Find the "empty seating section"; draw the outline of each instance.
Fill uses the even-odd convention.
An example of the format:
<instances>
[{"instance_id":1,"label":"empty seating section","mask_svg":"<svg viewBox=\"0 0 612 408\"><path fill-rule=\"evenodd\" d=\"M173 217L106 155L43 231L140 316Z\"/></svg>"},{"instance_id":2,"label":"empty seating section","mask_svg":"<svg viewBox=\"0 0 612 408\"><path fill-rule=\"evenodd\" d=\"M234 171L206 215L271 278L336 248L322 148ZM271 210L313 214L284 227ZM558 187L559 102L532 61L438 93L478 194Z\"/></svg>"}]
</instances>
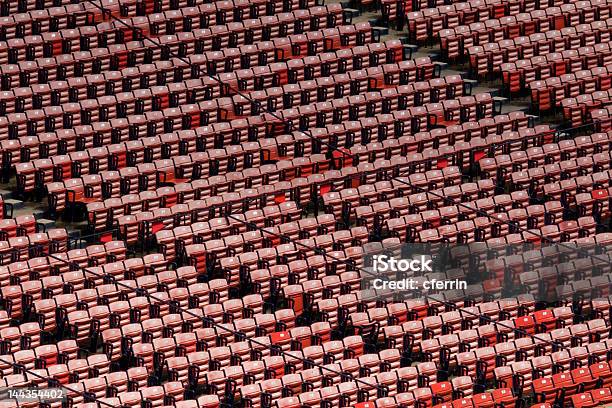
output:
<instances>
[{"instance_id":1,"label":"empty seating section","mask_svg":"<svg viewBox=\"0 0 612 408\"><path fill-rule=\"evenodd\" d=\"M598 67L588 70L582 70L562 75L558 77L553 77L543 81L535 81L529 84L529 88L531 92L532 105L540 111L544 112L561 106L562 101L568 98L574 98L582 94L591 94L597 91L605 91L609 89L609 80L607 75L608 67Z\"/></svg>"},{"instance_id":2,"label":"empty seating section","mask_svg":"<svg viewBox=\"0 0 612 408\"><path fill-rule=\"evenodd\" d=\"M516 13L530 11L536 9L538 2L532 1L512 1L504 2L495 0L478 3L479 2L466 2L454 3L449 5L441 1L405 1L393 2L389 0L383 0L381 3L381 11L383 18L394 23L395 21L399 28L403 23L408 22L410 30L414 30L414 21L420 22L424 19L429 19L440 22L446 19L438 17L448 15L450 18L442 23L446 27L451 27L459 22L473 22L479 19L496 18L506 15L508 13Z\"/></svg>"},{"instance_id":3,"label":"empty seating section","mask_svg":"<svg viewBox=\"0 0 612 408\"><path fill-rule=\"evenodd\" d=\"M612 403L612 291L610 220L612 216L611 4L605 0L472 0L459 2L390 0L354 2L362 8L376 7L383 22L407 31L411 43L440 47L439 57L425 55L339 4L312 0L95 0L0 0L0 167L3 189L0 223L0 387L65 387L65 401L31 402L0 401L0 407L300 408L305 407L526 408L590 407ZM370 272L365 255L407 244L454 244L452 270L406 274L420 281L474 277L465 288L402 298L389 290L374 290L363 285ZM499 94L481 91L478 81L500 80L501 92L510 97L529 95L531 109L513 110ZM561 130L546 119L558 113L566 126L587 131ZM446 74L447 61L470 72Z\"/></svg>"},{"instance_id":4,"label":"empty seating section","mask_svg":"<svg viewBox=\"0 0 612 408\"><path fill-rule=\"evenodd\" d=\"M599 27L605 22L596 21L589 24L582 24L575 27L567 27L560 30L549 31L545 33L534 33L528 36L518 37L513 40L505 40L495 43L489 43L482 46L473 46L469 48L470 62L471 69L475 75L482 76L491 71L497 73L501 70L500 64L521 59L527 59L534 56L543 56L554 52L569 55L573 54L570 50L578 50L584 46L595 46L602 43L606 43L609 39L609 33Z\"/></svg>"},{"instance_id":5,"label":"empty seating section","mask_svg":"<svg viewBox=\"0 0 612 408\"><path fill-rule=\"evenodd\" d=\"M610 10L606 2L571 2L556 4L552 2L471 2L440 5L434 8L426 8L409 12L408 9L416 5L420 8L415 2L400 2L395 8L404 7L401 18L406 20L412 41L421 42L438 36L443 54L449 60L468 58L472 74L479 77L501 74L505 90L512 93L524 91L527 85L537 80L542 82L554 77L558 77L581 70L591 70L608 64L608 43L610 36L608 26ZM544 108L549 106L544 98ZM429 1L428 7L436 6ZM576 121L569 121L575 125Z\"/></svg>"}]
</instances>

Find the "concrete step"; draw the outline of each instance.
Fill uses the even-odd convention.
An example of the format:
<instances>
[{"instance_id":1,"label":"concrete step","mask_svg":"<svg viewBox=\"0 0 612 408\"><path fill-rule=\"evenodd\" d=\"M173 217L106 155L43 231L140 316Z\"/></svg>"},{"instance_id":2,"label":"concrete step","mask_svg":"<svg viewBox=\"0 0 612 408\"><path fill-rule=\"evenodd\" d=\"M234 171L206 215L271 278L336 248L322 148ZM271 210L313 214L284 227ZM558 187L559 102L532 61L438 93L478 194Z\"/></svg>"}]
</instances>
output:
<instances>
[{"instance_id":1,"label":"concrete step","mask_svg":"<svg viewBox=\"0 0 612 408\"><path fill-rule=\"evenodd\" d=\"M43 218L40 218L36 221L39 226L40 231L47 231L50 229L54 228L56 224L54 220L47 219Z\"/></svg>"},{"instance_id":2,"label":"concrete step","mask_svg":"<svg viewBox=\"0 0 612 408\"><path fill-rule=\"evenodd\" d=\"M11 205L15 208L22 208L24 204L25 203L21 200L10 198L4 200L5 204L7 204Z\"/></svg>"},{"instance_id":3,"label":"concrete step","mask_svg":"<svg viewBox=\"0 0 612 408\"><path fill-rule=\"evenodd\" d=\"M508 98L497 96L493 96L494 110L494 114L501 114L503 110L503 108L505 104L508 100Z\"/></svg>"},{"instance_id":4,"label":"concrete step","mask_svg":"<svg viewBox=\"0 0 612 408\"><path fill-rule=\"evenodd\" d=\"M501 94L501 90L498 88L494 88L496 89L492 89L488 92L495 98L498 97L502 97Z\"/></svg>"},{"instance_id":5,"label":"concrete step","mask_svg":"<svg viewBox=\"0 0 612 408\"><path fill-rule=\"evenodd\" d=\"M24 203L23 201L10 198L11 199L6 199L4 200L4 204L7 215L7 216L12 217L13 215L13 211L24 207Z\"/></svg>"},{"instance_id":6,"label":"concrete step","mask_svg":"<svg viewBox=\"0 0 612 408\"><path fill-rule=\"evenodd\" d=\"M4 200L11 199L13 194L12 191L3 189L0 189L0 194Z\"/></svg>"},{"instance_id":7,"label":"concrete step","mask_svg":"<svg viewBox=\"0 0 612 408\"><path fill-rule=\"evenodd\" d=\"M361 11L357 9L355 9L348 7L343 7L343 13L344 13L350 18L355 18L361 15ZM347 3L346 3L347 5L349 4Z\"/></svg>"},{"instance_id":8,"label":"concrete step","mask_svg":"<svg viewBox=\"0 0 612 408\"><path fill-rule=\"evenodd\" d=\"M45 212L44 210L36 210L32 212L32 213L36 220L44 218L46 213Z\"/></svg>"},{"instance_id":9,"label":"concrete step","mask_svg":"<svg viewBox=\"0 0 612 408\"><path fill-rule=\"evenodd\" d=\"M502 107L501 114L507 114L511 112L515 112L522 111L526 113L524 114L529 114L529 107L527 106L523 107L511 104L503 104Z\"/></svg>"},{"instance_id":10,"label":"concrete step","mask_svg":"<svg viewBox=\"0 0 612 408\"><path fill-rule=\"evenodd\" d=\"M376 20L370 20L370 23L372 27L373 32L378 32L380 36L388 35L389 33L389 28L387 27L376 26L377 22Z\"/></svg>"},{"instance_id":11,"label":"concrete step","mask_svg":"<svg viewBox=\"0 0 612 408\"><path fill-rule=\"evenodd\" d=\"M404 55L405 55L407 59L412 59L412 57L419 47L416 45L407 43L402 41L404 51Z\"/></svg>"},{"instance_id":12,"label":"concrete step","mask_svg":"<svg viewBox=\"0 0 612 408\"><path fill-rule=\"evenodd\" d=\"M529 114L525 116L527 116L529 122L528 122L531 127L535 126L536 124L540 124L540 119L542 119L538 116ZM556 126L552 126L550 127L554 127Z\"/></svg>"},{"instance_id":13,"label":"concrete step","mask_svg":"<svg viewBox=\"0 0 612 408\"><path fill-rule=\"evenodd\" d=\"M470 94L474 94L474 90L478 84L478 81L470 79L466 79L464 78L463 80L464 84L464 88L465 92Z\"/></svg>"},{"instance_id":14,"label":"concrete step","mask_svg":"<svg viewBox=\"0 0 612 408\"><path fill-rule=\"evenodd\" d=\"M437 61L432 58L433 63L434 67L434 76L444 77L445 73L443 71L448 68L448 64L444 62Z\"/></svg>"},{"instance_id":15,"label":"concrete step","mask_svg":"<svg viewBox=\"0 0 612 408\"><path fill-rule=\"evenodd\" d=\"M69 228L65 228L67 229L68 238L74 240L76 240L80 238L81 236L81 231L76 229Z\"/></svg>"}]
</instances>

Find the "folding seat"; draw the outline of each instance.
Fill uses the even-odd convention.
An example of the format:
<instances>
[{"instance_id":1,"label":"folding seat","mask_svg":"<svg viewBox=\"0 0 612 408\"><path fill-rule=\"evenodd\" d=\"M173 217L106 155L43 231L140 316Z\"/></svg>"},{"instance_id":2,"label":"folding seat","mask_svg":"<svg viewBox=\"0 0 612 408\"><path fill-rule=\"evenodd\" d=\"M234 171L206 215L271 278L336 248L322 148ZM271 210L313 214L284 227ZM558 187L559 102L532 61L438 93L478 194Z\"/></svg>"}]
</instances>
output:
<instances>
[{"instance_id":1,"label":"folding seat","mask_svg":"<svg viewBox=\"0 0 612 408\"><path fill-rule=\"evenodd\" d=\"M108 329L102 332L102 340L105 353L109 360L114 361L120 358L122 354L126 352L125 348L129 346L131 349L134 345L142 343L140 337L143 333L143 327L139 324L130 324L120 328L114 328Z\"/></svg>"},{"instance_id":2,"label":"folding seat","mask_svg":"<svg viewBox=\"0 0 612 408\"><path fill-rule=\"evenodd\" d=\"M430 9L425 9L421 11L421 19L416 20L417 25L415 26L416 30L417 38L420 42L428 38L418 34L423 31L423 23L425 26L425 32L426 36L432 36L436 33L445 28L454 28L458 26L459 22L455 20L447 20L452 16L445 15L444 11L451 10L450 6L442 6L442 8ZM414 12L417 14L420 12Z\"/></svg>"},{"instance_id":3,"label":"folding seat","mask_svg":"<svg viewBox=\"0 0 612 408\"><path fill-rule=\"evenodd\" d=\"M595 319L589 321L586 323L589 329L590 335L592 339L595 339L595 341L604 341L608 339L610 330L606 325L605 321L602 319Z\"/></svg>"},{"instance_id":4,"label":"folding seat","mask_svg":"<svg viewBox=\"0 0 612 408\"><path fill-rule=\"evenodd\" d=\"M28 281L15 285L3 287L0 293L2 301L10 316L17 318L20 317L24 312L23 308L27 306L26 301L31 304L35 301L42 298L41 290L42 286L40 281Z\"/></svg>"},{"instance_id":5,"label":"folding seat","mask_svg":"<svg viewBox=\"0 0 612 408\"><path fill-rule=\"evenodd\" d=\"M549 77L558 76L566 73L568 61L563 59L563 54L557 53L552 53L545 56L537 56L533 57L529 60L532 66L524 69L523 74L526 82L530 82L537 79L548 79ZM576 69L582 69L582 64L581 66Z\"/></svg>"},{"instance_id":6,"label":"folding seat","mask_svg":"<svg viewBox=\"0 0 612 408\"><path fill-rule=\"evenodd\" d=\"M421 58L414 60L410 60L400 61L394 64L385 64L381 66L384 76L385 85L398 85L403 86L397 90L403 90L402 94L407 92L410 98L414 91L410 86L402 87L418 79L423 80L430 79L433 74L433 66L428 58ZM398 101L398 106L412 106L413 102L399 103ZM368 69L369 73L372 69Z\"/></svg>"},{"instance_id":7,"label":"folding seat","mask_svg":"<svg viewBox=\"0 0 612 408\"><path fill-rule=\"evenodd\" d=\"M483 47L486 54L490 55L490 62L493 72L500 72L502 63L507 62L507 63L521 59L528 59L536 54L535 48L535 44L531 43L530 38L522 36L512 39L502 40L497 43L484 44ZM497 61L498 65L493 64L493 61Z\"/></svg>"},{"instance_id":8,"label":"folding seat","mask_svg":"<svg viewBox=\"0 0 612 408\"><path fill-rule=\"evenodd\" d=\"M594 379L600 379L603 387L607 386L612 380L612 376L609 364L609 362L601 362L592 364L588 367Z\"/></svg>"},{"instance_id":9,"label":"folding seat","mask_svg":"<svg viewBox=\"0 0 612 408\"><path fill-rule=\"evenodd\" d=\"M601 21L594 21L589 24L581 24L576 26L576 31L579 32L584 40L583 44L586 46L593 46L599 42L605 42L609 38L609 34L607 32L605 23Z\"/></svg>"},{"instance_id":10,"label":"folding seat","mask_svg":"<svg viewBox=\"0 0 612 408\"><path fill-rule=\"evenodd\" d=\"M6 354L17 351L22 349L21 344L23 342L21 334L19 328L11 327L7 327L0 330L0 336L2 339L2 345L3 353ZM23 349L28 349L28 347L23 347ZM24 346L28 346L25 343Z\"/></svg>"},{"instance_id":11,"label":"folding seat","mask_svg":"<svg viewBox=\"0 0 612 408\"><path fill-rule=\"evenodd\" d=\"M460 26L453 29L444 29L439 32L440 45L447 58L454 60L458 58L461 54L461 42L463 39L463 49L467 49L476 44L473 44L473 40L468 36L469 40L467 41L461 36L469 32L469 28L464 26Z\"/></svg>"},{"instance_id":12,"label":"folding seat","mask_svg":"<svg viewBox=\"0 0 612 408\"><path fill-rule=\"evenodd\" d=\"M570 82L564 86L567 88L563 90L557 89L557 93L555 96L555 102L558 107L565 96L572 97L576 97L582 93L583 85L581 82L577 82L579 77L581 81L585 76L581 73L588 72L590 76L590 71L578 71L574 74L568 74L561 76L561 80ZM547 82L553 80L551 77ZM590 86L597 86L594 83ZM595 89L592 90L595 91Z\"/></svg>"},{"instance_id":13,"label":"folding seat","mask_svg":"<svg viewBox=\"0 0 612 408\"><path fill-rule=\"evenodd\" d=\"M383 1L381 5L381 10L383 18L387 21L394 21L397 19L398 13L398 6L399 5L394 2L390 1Z\"/></svg>"},{"instance_id":14,"label":"folding seat","mask_svg":"<svg viewBox=\"0 0 612 408\"><path fill-rule=\"evenodd\" d=\"M77 358L78 348L77 343L73 340L64 340L57 343L57 345L42 345L35 348L34 351L37 360L37 363L44 367L63 361L69 361Z\"/></svg>"},{"instance_id":15,"label":"folding seat","mask_svg":"<svg viewBox=\"0 0 612 408\"><path fill-rule=\"evenodd\" d=\"M581 384L581 389L586 391L598 388L599 384L599 379L593 377L589 367L580 367L572 370L571 373L572 378L575 384Z\"/></svg>"},{"instance_id":16,"label":"folding seat","mask_svg":"<svg viewBox=\"0 0 612 408\"><path fill-rule=\"evenodd\" d=\"M610 396L610 389L605 387L603 388L599 388L595 390L590 391L590 393L589 393L594 404L605 404L609 403L611 397ZM576 403L574 399L571 401L575 404Z\"/></svg>"},{"instance_id":17,"label":"folding seat","mask_svg":"<svg viewBox=\"0 0 612 408\"><path fill-rule=\"evenodd\" d=\"M514 408L517 399L513 392L511 388L501 388L495 390L490 393L486 393L478 394L474 396L474 406L481 407L490 406L491 403L496 404L501 404Z\"/></svg>"},{"instance_id":18,"label":"folding seat","mask_svg":"<svg viewBox=\"0 0 612 408\"><path fill-rule=\"evenodd\" d=\"M49 332L53 332L56 326L56 309L62 307L66 307L65 312L67 313L76 309L76 298L72 295L64 295L56 300L50 299L36 300L32 305L32 313L37 318L42 330Z\"/></svg>"},{"instance_id":19,"label":"folding seat","mask_svg":"<svg viewBox=\"0 0 612 408\"><path fill-rule=\"evenodd\" d=\"M574 324L576 325L568 326L568 330L572 338L572 344L574 345L586 344L589 340L591 334L589 331L589 327L585 324Z\"/></svg>"},{"instance_id":20,"label":"folding seat","mask_svg":"<svg viewBox=\"0 0 612 408\"><path fill-rule=\"evenodd\" d=\"M484 20L487 22L475 22L468 25L467 27L470 33L468 36L465 32L462 39L465 45L466 40L473 41L473 45L484 44L490 42L497 42L495 41L491 41L493 31L488 29L487 24L499 24L499 22L495 20ZM501 29L497 32L503 35L503 31ZM503 39L503 37L497 39L499 40Z\"/></svg>"},{"instance_id":21,"label":"folding seat","mask_svg":"<svg viewBox=\"0 0 612 408\"><path fill-rule=\"evenodd\" d=\"M412 11L414 12L407 13L405 17L408 22L408 30L411 36L411 39L416 42L423 42L429 38L430 32L429 30L430 20L434 16L429 16L425 17L425 11ZM437 9L433 9L429 12L439 15L439 11Z\"/></svg>"},{"instance_id":22,"label":"folding seat","mask_svg":"<svg viewBox=\"0 0 612 408\"><path fill-rule=\"evenodd\" d=\"M586 68L593 68L597 66L597 60L599 60L599 66L607 66L612 60L610 49L607 44L598 43L591 47L582 47L578 50L582 55L586 54L586 60L585 62Z\"/></svg>"},{"instance_id":23,"label":"folding seat","mask_svg":"<svg viewBox=\"0 0 612 408\"><path fill-rule=\"evenodd\" d=\"M610 87L610 78L608 74L606 69L602 69L601 67L597 67L590 70L585 70L583 75L581 73L581 79L583 83L583 87L584 93L592 93L598 90L608 90Z\"/></svg>"},{"instance_id":24,"label":"folding seat","mask_svg":"<svg viewBox=\"0 0 612 408\"><path fill-rule=\"evenodd\" d=\"M174 405L179 408L214 408L219 406L219 396L215 394L210 395L204 395L200 396L197 400L191 400L177 401Z\"/></svg>"}]
</instances>

